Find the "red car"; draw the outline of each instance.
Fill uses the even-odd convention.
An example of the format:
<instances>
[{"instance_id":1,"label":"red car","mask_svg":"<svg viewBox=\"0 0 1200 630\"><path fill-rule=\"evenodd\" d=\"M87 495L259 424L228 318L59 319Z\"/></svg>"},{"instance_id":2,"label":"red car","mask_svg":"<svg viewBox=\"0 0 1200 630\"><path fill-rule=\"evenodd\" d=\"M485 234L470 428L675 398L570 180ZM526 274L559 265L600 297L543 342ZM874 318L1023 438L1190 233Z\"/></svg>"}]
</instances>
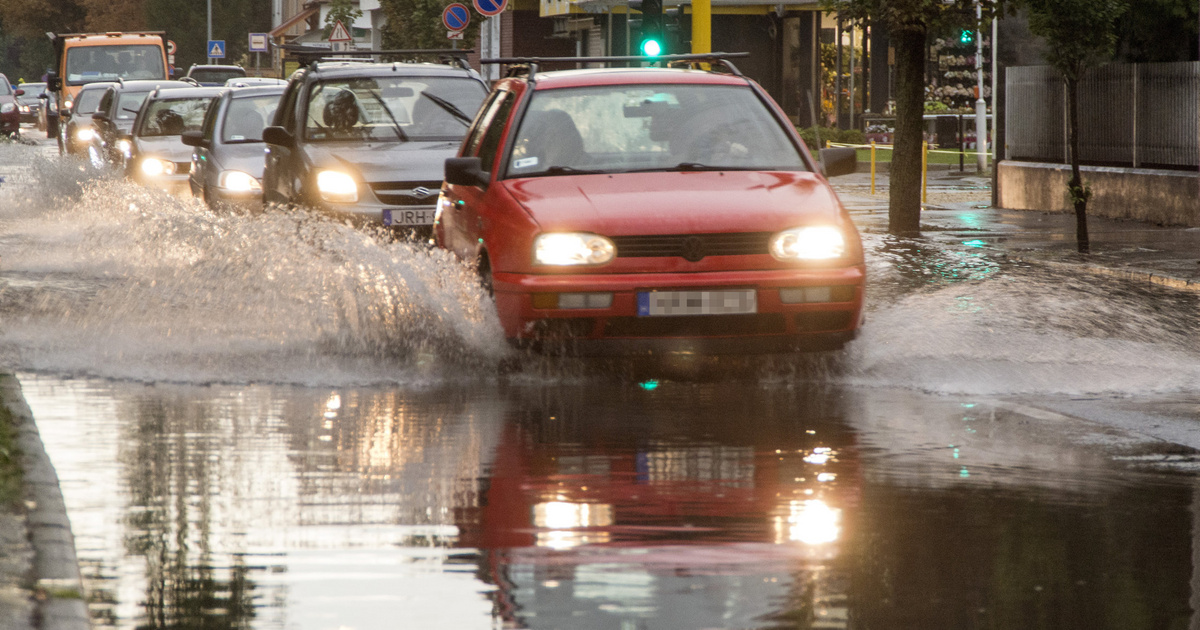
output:
<instances>
[{"instance_id":1,"label":"red car","mask_svg":"<svg viewBox=\"0 0 1200 630\"><path fill-rule=\"evenodd\" d=\"M15 137L19 135L20 125L20 104L17 97L25 94L23 90L12 88L4 74L0 74L0 136Z\"/></svg>"},{"instance_id":2,"label":"red car","mask_svg":"<svg viewBox=\"0 0 1200 630\"><path fill-rule=\"evenodd\" d=\"M456 157L449 160L435 223L435 242L478 267L485 286L492 290L505 335L513 342L588 355L678 353L772 353L836 349L855 337L862 317L865 266L859 233L785 114L757 83L741 75L726 59L713 64L723 72L691 68L617 68L537 72L550 59L525 59L493 87ZM675 56L667 60L695 64L696 56Z\"/></svg>"}]
</instances>

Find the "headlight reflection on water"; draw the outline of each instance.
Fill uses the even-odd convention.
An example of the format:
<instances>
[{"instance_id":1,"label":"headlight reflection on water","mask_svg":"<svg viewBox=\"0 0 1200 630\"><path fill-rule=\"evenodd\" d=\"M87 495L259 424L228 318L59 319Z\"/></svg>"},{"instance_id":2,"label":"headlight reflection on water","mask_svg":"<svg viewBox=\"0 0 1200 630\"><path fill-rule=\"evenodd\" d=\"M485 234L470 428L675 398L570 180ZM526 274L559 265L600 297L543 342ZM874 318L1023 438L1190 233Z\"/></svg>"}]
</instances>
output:
<instances>
[{"instance_id":1,"label":"headlight reflection on water","mask_svg":"<svg viewBox=\"0 0 1200 630\"><path fill-rule=\"evenodd\" d=\"M841 510L830 506L821 499L790 500L786 518L781 516L775 518L776 538L777 542L796 542L816 546L836 542L841 534Z\"/></svg>"}]
</instances>

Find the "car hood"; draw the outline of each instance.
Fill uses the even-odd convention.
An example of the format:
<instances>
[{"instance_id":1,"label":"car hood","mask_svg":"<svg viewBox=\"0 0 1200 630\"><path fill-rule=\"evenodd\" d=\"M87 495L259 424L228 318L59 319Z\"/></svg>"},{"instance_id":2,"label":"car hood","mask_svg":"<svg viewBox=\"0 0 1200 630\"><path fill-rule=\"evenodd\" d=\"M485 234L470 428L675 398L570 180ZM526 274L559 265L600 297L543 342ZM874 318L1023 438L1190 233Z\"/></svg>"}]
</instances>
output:
<instances>
[{"instance_id":1,"label":"car hood","mask_svg":"<svg viewBox=\"0 0 1200 630\"><path fill-rule=\"evenodd\" d=\"M175 162L191 162L192 147L183 144L180 136L155 137L139 137L135 139L137 146L137 154L141 156L153 156Z\"/></svg>"},{"instance_id":2,"label":"car hood","mask_svg":"<svg viewBox=\"0 0 1200 630\"><path fill-rule=\"evenodd\" d=\"M629 235L772 231L818 221L838 222L842 212L840 203L827 183L816 174L805 172L769 172L725 171L721 172L661 172L560 176L517 179L504 182L511 193L544 231L588 231L611 236Z\"/></svg>"},{"instance_id":3,"label":"car hood","mask_svg":"<svg viewBox=\"0 0 1200 630\"><path fill-rule=\"evenodd\" d=\"M460 142L432 141L397 142L311 144L304 147L313 168L327 168L357 172L365 182L403 181L441 181L444 176L444 161L457 154Z\"/></svg>"},{"instance_id":4,"label":"car hood","mask_svg":"<svg viewBox=\"0 0 1200 630\"><path fill-rule=\"evenodd\" d=\"M263 174L265 159L265 144L260 142L251 142L219 145L209 150L209 156L215 166L221 170L233 170L242 171L261 180Z\"/></svg>"}]
</instances>

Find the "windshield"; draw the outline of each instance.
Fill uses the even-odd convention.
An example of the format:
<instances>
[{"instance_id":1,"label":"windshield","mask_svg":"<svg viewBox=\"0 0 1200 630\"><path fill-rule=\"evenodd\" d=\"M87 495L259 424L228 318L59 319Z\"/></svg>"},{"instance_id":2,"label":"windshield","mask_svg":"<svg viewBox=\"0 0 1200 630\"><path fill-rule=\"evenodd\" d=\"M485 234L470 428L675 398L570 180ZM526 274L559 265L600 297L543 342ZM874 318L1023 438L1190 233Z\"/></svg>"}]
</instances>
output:
<instances>
[{"instance_id":1,"label":"windshield","mask_svg":"<svg viewBox=\"0 0 1200 630\"><path fill-rule=\"evenodd\" d=\"M96 111L104 93L104 89L87 89L80 92L75 102L73 112L79 114L87 115Z\"/></svg>"},{"instance_id":2,"label":"windshield","mask_svg":"<svg viewBox=\"0 0 1200 630\"><path fill-rule=\"evenodd\" d=\"M234 68L207 68L197 67L190 70L188 76L201 83L211 83L222 85L229 79L233 78L246 77L245 70Z\"/></svg>"},{"instance_id":3,"label":"windshield","mask_svg":"<svg viewBox=\"0 0 1200 630\"><path fill-rule=\"evenodd\" d=\"M139 130L136 135L144 137L165 136L177 136L187 131L197 131L201 128L207 109L214 97L202 97L151 101L148 105Z\"/></svg>"},{"instance_id":4,"label":"windshield","mask_svg":"<svg viewBox=\"0 0 1200 630\"><path fill-rule=\"evenodd\" d=\"M20 89L24 91L24 94L18 98L23 102L28 103L39 102L38 96L44 92L45 88L45 83L25 83L17 86Z\"/></svg>"},{"instance_id":5,"label":"windshield","mask_svg":"<svg viewBox=\"0 0 1200 630\"><path fill-rule=\"evenodd\" d=\"M105 45L103 46L78 46L67 49L66 72L67 85L78 85L101 81L112 81L118 78L126 80L143 79L167 79L163 63L161 47L152 45Z\"/></svg>"},{"instance_id":6,"label":"windshield","mask_svg":"<svg viewBox=\"0 0 1200 630\"><path fill-rule=\"evenodd\" d=\"M7 80L3 79L3 75L0 75L0 95L9 95L13 94L13 90Z\"/></svg>"},{"instance_id":7,"label":"windshield","mask_svg":"<svg viewBox=\"0 0 1200 630\"><path fill-rule=\"evenodd\" d=\"M138 92L125 92L119 93L118 105L116 115L116 119L131 120L135 118L148 94L148 90Z\"/></svg>"},{"instance_id":8,"label":"windshield","mask_svg":"<svg viewBox=\"0 0 1200 630\"><path fill-rule=\"evenodd\" d=\"M316 141L347 140L370 141L460 141L487 93L482 84L472 79L443 77L374 77L363 78L333 79L316 84L309 93L305 139Z\"/></svg>"},{"instance_id":9,"label":"windshield","mask_svg":"<svg viewBox=\"0 0 1200 630\"><path fill-rule=\"evenodd\" d=\"M262 132L268 121L272 120L281 95L275 94L249 98L233 98L225 112L221 137L223 143L246 143L262 141Z\"/></svg>"},{"instance_id":10,"label":"windshield","mask_svg":"<svg viewBox=\"0 0 1200 630\"><path fill-rule=\"evenodd\" d=\"M533 96L514 142L508 174L519 177L576 171L595 172L618 172L668 170L808 170L797 148L763 101L748 86L682 85L605 86L537 91Z\"/></svg>"}]
</instances>

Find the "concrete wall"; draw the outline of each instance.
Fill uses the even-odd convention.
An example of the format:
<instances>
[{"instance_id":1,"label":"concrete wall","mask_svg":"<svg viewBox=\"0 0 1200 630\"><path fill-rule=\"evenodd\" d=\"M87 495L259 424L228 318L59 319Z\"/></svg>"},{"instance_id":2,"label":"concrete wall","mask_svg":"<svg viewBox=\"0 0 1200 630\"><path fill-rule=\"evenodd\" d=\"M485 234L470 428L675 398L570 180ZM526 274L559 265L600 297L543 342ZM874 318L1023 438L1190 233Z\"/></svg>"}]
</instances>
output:
<instances>
[{"instance_id":1,"label":"concrete wall","mask_svg":"<svg viewBox=\"0 0 1200 630\"><path fill-rule=\"evenodd\" d=\"M1085 185L1090 186L1093 193L1088 205L1088 215L1139 220L1162 225L1200 226L1200 180L1196 172L1108 167L1086 167L1082 168ZM1007 209L1058 212L1074 212L1066 192L1071 173L1070 165L1026 162L1002 161L998 167L999 206Z\"/></svg>"}]
</instances>

